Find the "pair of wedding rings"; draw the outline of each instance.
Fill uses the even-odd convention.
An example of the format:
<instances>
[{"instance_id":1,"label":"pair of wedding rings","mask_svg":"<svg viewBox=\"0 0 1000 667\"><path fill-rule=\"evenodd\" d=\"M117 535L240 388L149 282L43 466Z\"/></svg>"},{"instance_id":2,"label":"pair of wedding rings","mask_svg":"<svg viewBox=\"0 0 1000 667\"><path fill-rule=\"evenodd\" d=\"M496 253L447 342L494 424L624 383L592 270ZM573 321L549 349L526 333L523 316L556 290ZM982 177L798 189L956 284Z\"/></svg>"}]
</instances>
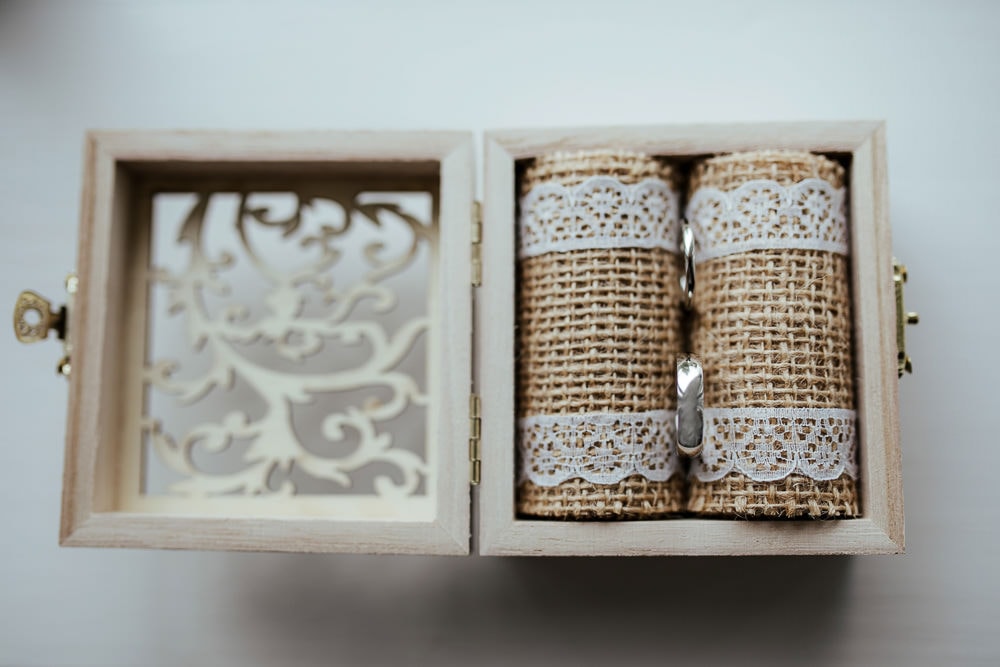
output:
<instances>
[{"instance_id":1,"label":"pair of wedding rings","mask_svg":"<svg viewBox=\"0 0 1000 667\"><path fill-rule=\"evenodd\" d=\"M675 419L677 446L681 454L691 457L697 456L702 450L704 433L703 368L699 360L688 353L678 358L676 373L677 409ZM683 304L686 310L692 309L695 286L695 244L693 232L689 224L685 221L682 226L681 251L684 261L684 270L680 280L683 297Z\"/></svg>"}]
</instances>

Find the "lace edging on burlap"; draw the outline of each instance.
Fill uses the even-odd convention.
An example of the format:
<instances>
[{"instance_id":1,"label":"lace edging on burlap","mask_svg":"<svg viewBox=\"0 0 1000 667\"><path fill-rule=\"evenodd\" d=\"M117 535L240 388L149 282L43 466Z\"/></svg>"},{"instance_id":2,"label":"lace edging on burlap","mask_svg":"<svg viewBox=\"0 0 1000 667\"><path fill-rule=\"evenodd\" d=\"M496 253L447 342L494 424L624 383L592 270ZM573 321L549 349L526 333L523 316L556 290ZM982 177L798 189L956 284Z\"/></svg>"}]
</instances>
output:
<instances>
[{"instance_id":1,"label":"lace edging on burlap","mask_svg":"<svg viewBox=\"0 0 1000 667\"><path fill-rule=\"evenodd\" d=\"M646 412L538 415L522 418L519 422L520 481L528 480L539 486L554 486L569 480L578 478L594 484L613 484L638 473L650 481L665 481L681 470L675 448L675 412L671 410L655 410Z\"/></svg>"},{"instance_id":2,"label":"lace edging on burlap","mask_svg":"<svg viewBox=\"0 0 1000 667\"><path fill-rule=\"evenodd\" d=\"M849 253L846 199L846 189L835 187L823 179L810 178L786 187L773 180L751 180L730 191L707 187L699 188L692 196L686 208L686 216L692 227L697 245L697 256L700 261L751 250L785 248L828 251L845 255Z\"/></svg>"},{"instance_id":3,"label":"lace edging on burlap","mask_svg":"<svg viewBox=\"0 0 1000 667\"><path fill-rule=\"evenodd\" d=\"M854 410L825 408L705 408L705 438L702 453L692 463L691 476L703 482L717 481L733 471L738 471L755 481L765 482L783 479L793 474L800 474L817 481L837 479L845 473L852 478L857 478L856 449L856 414Z\"/></svg>"},{"instance_id":4,"label":"lace edging on burlap","mask_svg":"<svg viewBox=\"0 0 1000 667\"><path fill-rule=\"evenodd\" d=\"M522 259L550 252L563 252L580 249L637 247L666 249L678 253L680 208L678 195L665 180L650 177L631 185L609 176L593 176L578 185L568 187L552 181L535 185L520 201L518 254Z\"/></svg>"}]
</instances>

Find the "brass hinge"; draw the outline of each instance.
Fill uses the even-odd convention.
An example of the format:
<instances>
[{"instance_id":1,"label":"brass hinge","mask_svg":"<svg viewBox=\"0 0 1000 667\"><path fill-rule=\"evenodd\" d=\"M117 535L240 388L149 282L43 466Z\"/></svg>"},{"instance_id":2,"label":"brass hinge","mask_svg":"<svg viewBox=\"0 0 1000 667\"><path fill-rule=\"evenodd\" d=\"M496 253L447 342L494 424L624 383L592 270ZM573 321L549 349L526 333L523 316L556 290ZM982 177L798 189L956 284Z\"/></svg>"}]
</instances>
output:
<instances>
[{"instance_id":1,"label":"brass hinge","mask_svg":"<svg viewBox=\"0 0 1000 667\"><path fill-rule=\"evenodd\" d=\"M906 266L893 257L894 282L896 310L897 365L898 374L900 378L905 373L912 373L912 361L906 352L905 337L905 327L909 324L916 324L920 321L917 312L906 312L904 305L904 285L907 281L908 277Z\"/></svg>"},{"instance_id":2,"label":"brass hinge","mask_svg":"<svg viewBox=\"0 0 1000 667\"><path fill-rule=\"evenodd\" d=\"M477 287L481 286L482 282L482 209L480 201L474 201L472 209L471 250L471 280L472 286Z\"/></svg>"},{"instance_id":3,"label":"brass hinge","mask_svg":"<svg viewBox=\"0 0 1000 667\"><path fill-rule=\"evenodd\" d=\"M478 485L481 480L481 402L478 394L472 393L470 396L469 407L470 427L469 446L470 476L472 485Z\"/></svg>"}]
</instances>

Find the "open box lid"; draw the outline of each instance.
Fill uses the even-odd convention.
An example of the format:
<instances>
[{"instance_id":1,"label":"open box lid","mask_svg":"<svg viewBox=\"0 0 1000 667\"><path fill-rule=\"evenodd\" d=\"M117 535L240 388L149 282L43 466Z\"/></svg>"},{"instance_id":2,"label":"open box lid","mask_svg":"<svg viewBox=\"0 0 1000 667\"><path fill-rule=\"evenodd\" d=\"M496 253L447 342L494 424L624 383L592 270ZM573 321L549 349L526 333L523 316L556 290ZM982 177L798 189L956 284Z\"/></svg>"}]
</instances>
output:
<instances>
[{"instance_id":1,"label":"open box lid","mask_svg":"<svg viewBox=\"0 0 1000 667\"><path fill-rule=\"evenodd\" d=\"M304 132L298 133L94 132L87 139L78 260L78 288L67 329L72 350L61 539L67 545L340 552L468 553L470 548L469 401L471 374L470 242L475 169L472 134L451 132ZM173 356L179 349L193 353L187 367Z\"/></svg>"}]
</instances>

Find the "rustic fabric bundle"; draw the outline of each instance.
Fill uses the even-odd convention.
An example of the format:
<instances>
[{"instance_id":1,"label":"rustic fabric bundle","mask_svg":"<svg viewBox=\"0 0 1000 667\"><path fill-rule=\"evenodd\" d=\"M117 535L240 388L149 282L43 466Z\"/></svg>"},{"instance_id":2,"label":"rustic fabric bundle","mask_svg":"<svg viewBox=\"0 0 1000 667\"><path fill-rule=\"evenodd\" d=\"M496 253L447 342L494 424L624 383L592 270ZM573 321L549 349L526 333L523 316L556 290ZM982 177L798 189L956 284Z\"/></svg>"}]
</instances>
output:
<instances>
[{"instance_id":1,"label":"rustic fabric bundle","mask_svg":"<svg viewBox=\"0 0 1000 667\"><path fill-rule=\"evenodd\" d=\"M646 156L629 152L589 151L539 156L522 174L518 240L517 395L519 468L517 511L526 516L574 519L640 519L661 517L683 510L683 484L674 447L674 364L681 347L677 245L679 205L670 166Z\"/></svg>"},{"instance_id":2,"label":"rustic fabric bundle","mask_svg":"<svg viewBox=\"0 0 1000 667\"><path fill-rule=\"evenodd\" d=\"M687 215L696 237L698 260L691 347L705 367L705 449L692 466L687 509L701 515L756 517L852 517L858 515L851 314L845 180L843 167L824 157L802 152L770 151L734 154L707 159L695 165L690 182Z\"/></svg>"}]
</instances>

